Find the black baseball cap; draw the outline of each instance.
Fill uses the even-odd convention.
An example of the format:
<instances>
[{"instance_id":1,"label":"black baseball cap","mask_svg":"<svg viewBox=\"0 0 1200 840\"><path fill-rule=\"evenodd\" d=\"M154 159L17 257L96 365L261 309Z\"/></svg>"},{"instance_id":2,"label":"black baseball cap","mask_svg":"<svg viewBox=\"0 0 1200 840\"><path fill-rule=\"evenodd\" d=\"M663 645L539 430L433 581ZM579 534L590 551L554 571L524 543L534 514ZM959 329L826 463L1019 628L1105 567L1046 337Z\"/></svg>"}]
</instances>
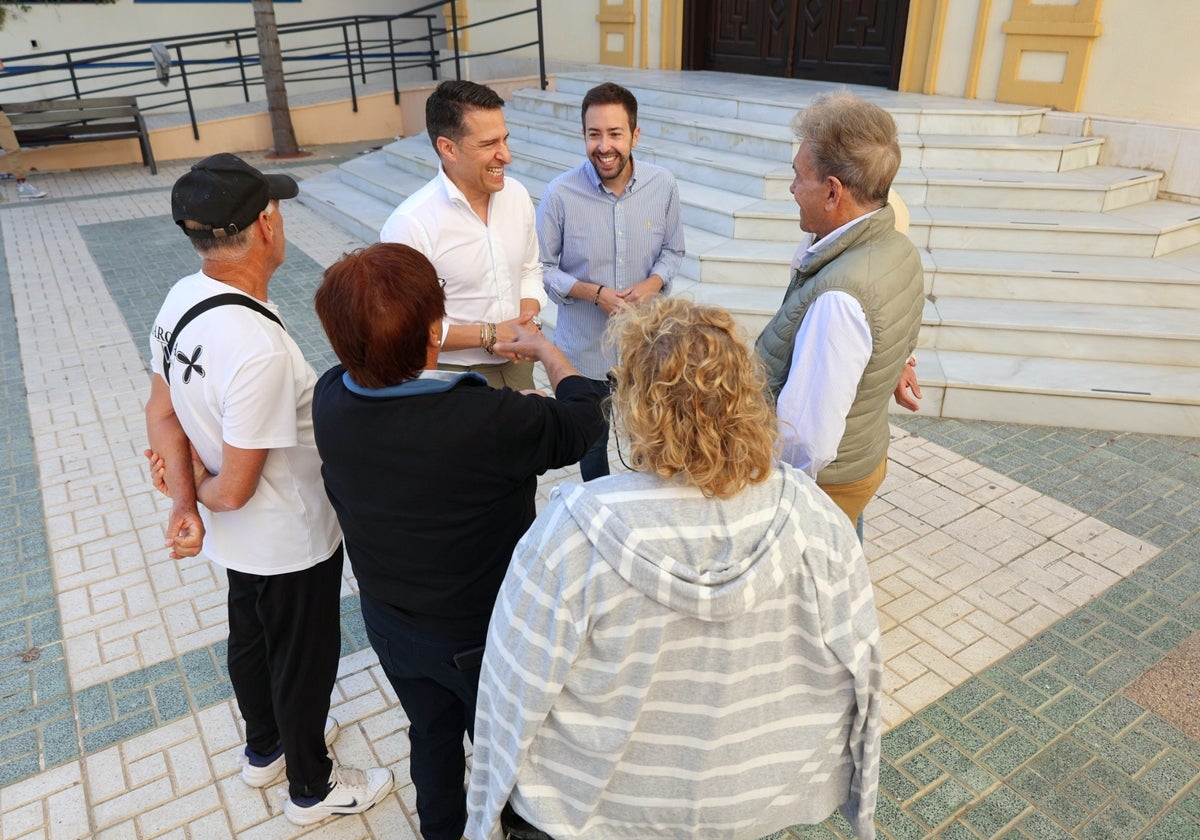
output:
<instances>
[{"instance_id":1,"label":"black baseball cap","mask_svg":"<svg viewBox=\"0 0 1200 840\"><path fill-rule=\"evenodd\" d=\"M233 154L219 153L195 163L190 170L177 180L172 191L172 211L174 219L187 236L196 239L210 239L236 235L250 226L271 201L294 198L298 193L298 183L288 175L266 175ZM185 221L197 222L213 229L191 229L183 225Z\"/></svg>"}]
</instances>

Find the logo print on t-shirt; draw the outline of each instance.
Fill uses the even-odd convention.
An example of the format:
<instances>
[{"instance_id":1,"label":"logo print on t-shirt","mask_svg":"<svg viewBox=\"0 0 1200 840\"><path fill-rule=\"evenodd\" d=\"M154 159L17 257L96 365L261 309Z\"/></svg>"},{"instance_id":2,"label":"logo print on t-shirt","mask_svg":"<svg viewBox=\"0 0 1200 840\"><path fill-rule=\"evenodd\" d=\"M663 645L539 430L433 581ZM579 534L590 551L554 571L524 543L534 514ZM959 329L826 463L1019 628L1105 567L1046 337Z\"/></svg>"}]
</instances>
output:
<instances>
[{"instance_id":1,"label":"logo print on t-shirt","mask_svg":"<svg viewBox=\"0 0 1200 840\"><path fill-rule=\"evenodd\" d=\"M193 353L190 358L181 351L176 349L176 360L185 366L183 377L183 384L189 384L193 371L201 378L205 376L205 372L204 368L200 363L200 357L203 351L202 345L197 345Z\"/></svg>"}]
</instances>

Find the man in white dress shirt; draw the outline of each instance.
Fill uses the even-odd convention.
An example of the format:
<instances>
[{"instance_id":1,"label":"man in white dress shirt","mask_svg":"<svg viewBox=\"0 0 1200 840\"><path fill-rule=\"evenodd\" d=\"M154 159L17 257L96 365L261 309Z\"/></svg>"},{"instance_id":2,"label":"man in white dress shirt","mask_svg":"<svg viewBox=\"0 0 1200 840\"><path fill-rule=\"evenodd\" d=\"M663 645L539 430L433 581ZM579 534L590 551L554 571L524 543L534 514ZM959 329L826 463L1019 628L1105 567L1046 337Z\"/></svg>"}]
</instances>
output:
<instances>
[{"instance_id":1,"label":"man in white dress shirt","mask_svg":"<svg viewBox=\"0 0 1200 840\"><path fill-rule=\"evenodd\" d=\"M511 162L502 98L488 87L467 81L442 81L426 103L426 129L442 163L438 175L399 206L382 226L380 241L406 244L423 253L434 266L446 291L446 314L439 369L478 372L495 388L533 389L532 363L502 358L494 352L496 343L516 340L515 322L520 320L540 326L539 312L546 302L532 204L527 191L519 182L505 177L504 167Z\"/></svg>"},{"instance_id":2,"label":"man in white dress shirt","mask_svg":"<svg viewBox=\"0 0 1200 840\"><path fill-rule=\"evenodd\" d=\"M923 270L919 255L907 237L895 230L895 212L887 202L890 185L900 165L900 150L895 123L885 110L846 94L817 98L792 124L801 144L793 162L792 194L801 211L801 228L808 234L794 256L792 278L780 309L758 338L757 349L767 367L769 384L776 397L785 459L814 478L862 532L861 514L886 475L889 399L906 385L901 376L916 344L923 304Z\"/></svg>"}]
</instances>

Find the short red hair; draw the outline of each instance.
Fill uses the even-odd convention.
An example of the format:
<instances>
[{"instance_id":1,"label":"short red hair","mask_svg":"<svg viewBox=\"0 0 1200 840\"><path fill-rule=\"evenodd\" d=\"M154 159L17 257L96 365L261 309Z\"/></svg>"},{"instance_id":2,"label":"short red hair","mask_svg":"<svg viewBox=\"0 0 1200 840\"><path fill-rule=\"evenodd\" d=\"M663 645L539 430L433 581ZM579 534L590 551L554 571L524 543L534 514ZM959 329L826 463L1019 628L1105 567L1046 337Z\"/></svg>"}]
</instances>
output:
<instances>
[{"instance_id":1,"label":"short red hair","mask_svg":"<svg viewBox=\"0 0 1200 840\"><path fill-rule=\"evenodd\" d=\"M445 295L433 266L423 254L408 246L395 243L378 243L345 255L324 272L323 280L314 296L314 306L335 354L357 384L367 388L384 388L417 377L426 365L430 325L445 316Z\"/></svg>"}]
</instances>

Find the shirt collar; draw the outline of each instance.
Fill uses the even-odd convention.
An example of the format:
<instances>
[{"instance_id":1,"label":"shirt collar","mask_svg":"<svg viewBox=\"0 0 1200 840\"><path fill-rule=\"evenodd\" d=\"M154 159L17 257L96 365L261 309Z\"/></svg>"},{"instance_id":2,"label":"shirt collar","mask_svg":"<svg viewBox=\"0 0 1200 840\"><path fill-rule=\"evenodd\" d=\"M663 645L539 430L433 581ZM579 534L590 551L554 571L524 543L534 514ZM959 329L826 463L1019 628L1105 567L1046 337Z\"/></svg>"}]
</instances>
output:
<instances>
[{"instance_id":1,"label":"shirt collar","mask_svg":"<svg viewBox=\"0 0 1200 840\"><path fill-rule=\"evenodd\" d=\"M441 165L439 164L438 176L446 192L448 198L451 202L471 210L471 206L465 195L454 183L445 172ZM490 204L493 193L489 198L489 207Z\"/></svg>"},{"instance_id":2,"label":"shirt collar","mask_svg":"<svg viewBox=\"0 0 1200 840\"><path fill-rule=\"evenodd\" d=\"M584 165L584 169L586 177L595 189L609 195L617 196L608 188L603 184L594 166L589 158ZM638 171L632 153L630 154L630 162L633 167L633 173L622 195L633 191L638 179Z\"/></svg>"},{"instance_id":3,"label":"shirt collar","mask_svg":"<svg viewBox=\"0 0 1200 840\"><path fill-rule=\"evenodd\" d=\"M411 379L396 385L376 389L366 388L354 382L349 373L345 372L342 377L343 383L348 390L361 396L380 398L401 397L446 392L457 386L462 381L467 380L478 381L486 385L487 381L482 375L472 372L461 372L434 370L423 370L417 378Z\"/></svg>"},{"instance_id":4,"label":"shirt collar","mask_svg":"<svg viewBox=\"0 0 1200 840\"><path fill-rule=\"evenodd\" d=\"M813 258L829 247L854 226L878 213L882 208L875 210L851 220L839 227L820 239L816 239L815 234L809 233L796 250L792 263L792 268L802 270L810 263Z\"/></svg>"}]
</instances>

